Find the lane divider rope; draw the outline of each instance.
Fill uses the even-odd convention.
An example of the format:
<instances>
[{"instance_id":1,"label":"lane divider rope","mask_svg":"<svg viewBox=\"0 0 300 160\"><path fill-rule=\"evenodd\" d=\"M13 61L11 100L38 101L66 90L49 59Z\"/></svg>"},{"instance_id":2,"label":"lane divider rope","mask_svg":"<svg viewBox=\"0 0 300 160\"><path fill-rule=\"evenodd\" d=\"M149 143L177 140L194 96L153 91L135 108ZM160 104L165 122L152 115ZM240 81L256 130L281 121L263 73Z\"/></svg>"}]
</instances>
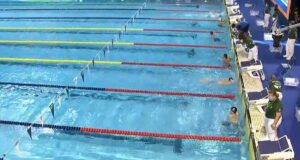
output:
<instances>
[{"instance_id":1,"label":"lane divider rope","mask_svg":"<svg viewBox=\"0 0 300 160\"><path fill-rule=\"evenodd\" d=\"M120 135L128 136L149 137L165 138L174 139L186 139L204 141L202 140L211 141L234 142L239 142L241 141L239 137L234 137L214 136L207 136L195 135L177 134L163 133L145 132L133 131L121 130L107 129L97 128L81 127L67 126L59 125L47 124L43 124L23 122L14 121L0 120L0 124L6 125L25 126L27 127L30 126L37 128L48 128L58 130L66 131L81 132L99 134Z\"/></svg>"},{"instance_id":2,"label":"lane divider rope","mask_svg":"<svg viewBox=\"0 0 300 160\"><path fill-rule=\"evenodd\" d=\"M112 42L108 42L90 41L50 41L44 40L46 41L36 40L0 40L0 44L14 44L33 45L110 45L111 43ZM172 46L173 47L180 47L199 48L210 48L221 49L226 48L226 45L207 45L187 44L167 44L153 43L133 42L114 42L114 45L129 45L148 46L153 46L168 47Z\"/></svg>"},{"instance_id":3,"label":"lane divider rope","mask_svg":"<svg viewBox=\"0 0 300 160\"><path fill-rule=\"evenodd\" d=\"M227 69L230 67L222 66L214 66L206 65L186 64L175 64L157 63L137 62L129 62L109 61L94 61L94 64L107 65L132 65L149 66L168 67L180 67L199 68L218 69ZM0 57L0 62L16 62L35 63L63 63L82 64L88 64L92 62L89 60L79 60L59 59L44 59L24 58L8 58L2 57L1 59Z\"/></svg>"},{"instance_id":4,"label":"lane divider rope","mask_svg":"<svg viewBox=\"0 0 300 160\"><path fill-rule=\"evenodd\" d=\"M93 11L108 10L124 11L128 11L132 10L136 11L136 8L3 8L2 11L68 11L85 10ZM143 11L150 11L167 12L190 12L201 13L205 13L210 12L219 13L219 11L201 10L196 10L178 9L161 9L149 8L147 9L143 9Z\"/></svg>"},{"instance_id":5,"label":"lane divider rope","mask_svg":"<svg viewBox=\"0 0 300 160\"><path fill-rule=\"evenodd\" d=\"M41 31L45 30L50 31L122 31L125 29L123 28L100 28L89 28L71 27L0 27L0 31L11 31L9 30L16 31L33 31L37 30L37 31L41 30ZM151 28L128 28L125 30L130 31L135 31L144 32L142 31L149 32L181 32L200 33L208 33L212 31L210 30L199 30L181 29L169 29ZM224 32L222 31L214 31L214 33L224 34Z\"/></svg>"},{"instance_id":6,"label":"lane divider rope","mask_svg":"<svg viewBox=\"0 0 300 160\"><path fill-rule=\"evenodd\" d=\"M28 20L32 19L45 20L53 20L70 19L78 19L91 20L107 19L111 20L115 19L119 20L120 19L130 19L127 17L73 17L69 16L71 17L0 17L0 20L24 20L24 19ZM137 17L136 20L146 20L163 21L193 21L210 22L219 22L219 20L217 19L210 19L192 18L142 18Z\"/></svg>"},{"instance_id":7,"label":"lane divider rope","mask_svg":"<svg viewBox=\"0 0 300 160\"><path fill-rule=\"evenodd\" d=\"M84 90L103 91L110 92L127 93L138 94L136 93L145 94L153 94L160 95L179 96L198 97L216 98L225 99L234 99L235 97L235 95L231 94L219 94L199 93L183 92L167 91L147 90L132 89L116 88L109 88L89 87L71 86L61 85L43 84L27 83L7 82L0 82L0 85L22 86L32 87L36 87L55 88L59 88L66 89L64 88L73 89Z\"/></svg>"}]
</instances>

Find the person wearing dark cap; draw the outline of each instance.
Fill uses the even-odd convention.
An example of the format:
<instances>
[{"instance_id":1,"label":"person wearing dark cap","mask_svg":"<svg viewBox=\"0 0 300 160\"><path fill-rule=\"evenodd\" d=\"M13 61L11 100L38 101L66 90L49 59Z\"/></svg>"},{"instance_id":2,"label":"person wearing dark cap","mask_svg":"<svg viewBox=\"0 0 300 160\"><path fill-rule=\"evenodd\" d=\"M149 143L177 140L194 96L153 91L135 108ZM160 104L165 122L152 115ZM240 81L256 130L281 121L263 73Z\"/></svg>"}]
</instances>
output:
<instances>
[{"instance_id":1,"label":"person wearing dark cap","mask_svg":"<svg viewBox=\"0 0 300 160\"><path fill-rule=\"evenodd\" d=\"M215 33L216 32L210 31L210 35L211 39L213 39L216 43L216 41L220 41L220 38L217 38Z\"/></svg>"},{"instance_id":2,"label":"person wearing dark cap","mask_svg":"<svg viewBox=\"0 0 300 160\"><path fill-rule=\"evenodd\" d=\"M231 66L230 63L231 60L226 53L223 55L223 62L226 67L230 67Z\"/></svg>"},{"instance_id":3,"label":"person wearing dark cap","mask_svg":"<svg viewBox=\"0 0 300 160\"><path fill-rule=\"evenodd\" d=\"M239 123L239 115L237 111L237 107L233 106L230 108L229 116L228 114L228 120L222 122L223 127L224 126L227 126L228 127L232 125L237 126Z\"/></svg>"},{"instance_id":4,"label":"person wearing dark cap","mask_svg":"<svg viewBox=\"0 0 300 160\"><path fill-rule=\"evenodd\" d=\"M294 52L295 42L297 38L297 28L289 28L288 35L288 39L286 45L286 54L283 56L287 59L285 60L291 60L292 56L293 58ZM293 25L294 23L294 21L292 21L291 20L290 25Z\"/></svg>"},{"instance_id":5,"label":"person wearing dark cap","mask_svg":"<svg viewBox=\"0 0 300 160\"><path fill-rule=\"evenodd\" d=\"M229 115L229 121L234 124L238 124L239 120L239 115L237 111L237 107L233 106L234 107L231 107Z\"/></svg>"}]
</instances>

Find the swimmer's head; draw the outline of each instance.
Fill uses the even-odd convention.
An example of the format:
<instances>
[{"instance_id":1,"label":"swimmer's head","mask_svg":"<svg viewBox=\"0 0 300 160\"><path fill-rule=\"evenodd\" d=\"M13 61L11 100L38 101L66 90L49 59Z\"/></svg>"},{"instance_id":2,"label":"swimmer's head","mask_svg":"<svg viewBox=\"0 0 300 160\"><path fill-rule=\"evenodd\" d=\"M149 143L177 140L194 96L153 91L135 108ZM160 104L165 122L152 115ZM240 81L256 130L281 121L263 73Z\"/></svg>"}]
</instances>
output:
<instances>
[{"instance_id":1,"label":"swimmer's head","mask_svg":"<svg viewBox=\"0 0 300 160\"><path fill-rule=\"evenodd\" d=\"M235 80L231 77L229 77L228 79L229 81L233 81Z\"/></svg>"},{"instance_id":2,"label":"swimmer's head","mask_svg":"<svg viewBox=\"0 0 300 160\"><path fill-rule=\"evenodd\" d=\"M212 31L210 31L210 35L213 35L215 33Z\"/></svg>"},{"instance_id":3,"label":"swimmer's head","mask_svg":"<svg viewBox=\"0 0 300 160\"><path fill-rule=\"evenodd\" d=\"M234 107L231 107L230 111L235 114L237 113L237 107L233 106Z\"/></svg>"},{"instance_id":4,"label":"swimmer's head","mask_svg":"<svg viewBox=\"0 0 300 160\"><path fill-rule=\"evenodd\" d=\"M222 56L227 59L229 57L227 56L229 55L225 54Z\"/></svg>"}]
</instances>

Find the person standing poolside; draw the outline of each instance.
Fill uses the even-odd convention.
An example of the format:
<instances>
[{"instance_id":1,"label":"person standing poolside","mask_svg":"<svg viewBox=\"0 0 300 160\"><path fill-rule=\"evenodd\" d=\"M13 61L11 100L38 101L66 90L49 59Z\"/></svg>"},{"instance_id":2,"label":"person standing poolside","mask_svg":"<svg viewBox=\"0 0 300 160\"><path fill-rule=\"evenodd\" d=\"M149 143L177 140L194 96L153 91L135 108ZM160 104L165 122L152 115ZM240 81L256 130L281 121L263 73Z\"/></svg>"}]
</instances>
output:
<instances>
[{"instance_id":1,"label":"person standing poolside","mask_svg":"<svg viewBox=\"0 0 300 160\"><path fill-rule=\"evenodd\" d=\"M241 35L240 35L239 39L241 39L246 46L246 51L249 50L248 53L248 59L249 61L254 59L256 62L258 59L258 50L257 46L253 43L253 41L250 37L250 36L243 34Z\"/></svg>"},{"instance_id":2,"label":"person standing poolside","mask_svg":"<svg viewBox=\"0 0 300 160\"><path fill-rule=\"evenodd\" d=\"M270 5L266 3L265 9L264 14L265 12L264 19L264 27L266 31L269 26L270 16L271 10L271 6Z\"/></svg>"},{"instance_id":3,"label":"person standing poolside","mask_svg":"<svg viewBox=\"0 0 300 160\"><path fill-rule=\"evenodd\" d=\"M291 60L291 58L292 58L294 54L294 50L295 44L297 37L297 28L290 28L288 32L288 39L286 45L286 55L283 56L287 59L285 60ZM290 21L290 25L293 25L294 24L293 20L291 23Z\"/></svg>"},{"instance_id":4,"label":"person standing poolside","mask_svg":"<svg viewBox=\"0 0 300 160\"><path fill-rule=\"evenodd\" d=\"M266 129L267 137L268 135L269 140L273 141L278 139L277 130L278 127L281 123L282 102L278 99L278 95L275 90L270 90L269 93L269 102L268 102L265 114L265 123L264 125Z\"/></svg>"},{"instance_id":5,"label":"person standing poolside","mask_svg":"<svg viewBox=\"0 0 300 160\"><path fill-rule=\"evenodd\" d=\"M272 28L271 32L275 32L275 31L277 28L278 14L279 14L278 5L275 5L275 6L272 18Z\"/></svg>"}]
</instances>

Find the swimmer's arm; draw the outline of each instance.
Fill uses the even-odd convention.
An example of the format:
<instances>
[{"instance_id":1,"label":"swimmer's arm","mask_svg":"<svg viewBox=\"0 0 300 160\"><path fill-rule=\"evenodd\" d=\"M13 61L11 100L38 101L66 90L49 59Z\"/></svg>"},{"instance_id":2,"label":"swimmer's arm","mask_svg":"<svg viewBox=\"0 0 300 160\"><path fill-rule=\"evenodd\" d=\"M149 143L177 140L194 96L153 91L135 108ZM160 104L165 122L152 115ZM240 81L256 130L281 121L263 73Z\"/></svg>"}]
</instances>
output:
<instances>
[{"instance_id":1,"label":"swimmer's arm","mask_svg":"<svg viewBox=\"0 0 300 160\"><path fill-rule=\"evenodd\" d=\"M220 85L224 85L231 84L228 80L229 79L222 79L218 81L219 86Z\"/></svg>"},{"instance_id":2,"label":"swimmer's arm","mask_svg":"<svg viewBox=\"0 0 300 160\"><path fill-rule=\"evenodd\" d=\"M223 80L225 79L222 79L218 81L218 84L221 85L225 85L227 83Z\"/></svg>"},{"instance_id":3,"label":"swimmer's arm","mask_svg":"<svg viewBox=\"0 0 300 160\"><path fill-rule=\"evenodd\" d=\"M207 84L212 83L212 81L208 80L210 79L204 78L199 80L201 81L199 82Z\"/></svg>"}]
</instances>

